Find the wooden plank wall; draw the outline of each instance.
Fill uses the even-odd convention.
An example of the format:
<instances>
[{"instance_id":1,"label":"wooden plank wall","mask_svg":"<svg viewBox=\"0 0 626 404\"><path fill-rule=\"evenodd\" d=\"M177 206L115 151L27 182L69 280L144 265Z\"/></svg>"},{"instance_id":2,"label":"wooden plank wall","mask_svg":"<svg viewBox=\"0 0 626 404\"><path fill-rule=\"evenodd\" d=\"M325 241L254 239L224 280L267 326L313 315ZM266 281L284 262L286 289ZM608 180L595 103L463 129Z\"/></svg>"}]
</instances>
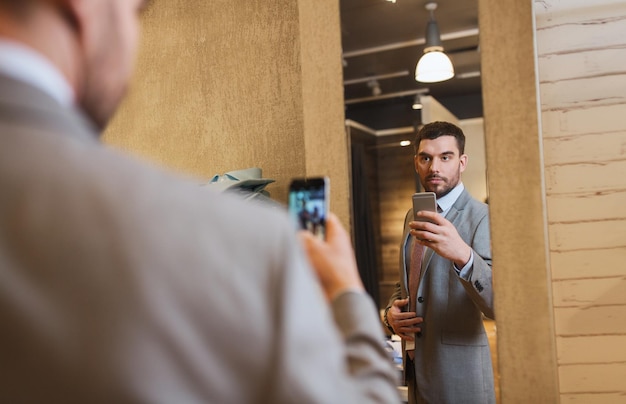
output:
<instances>
[{"instance_id":1,"label":"wooden plank wall","mask_svg":"<svg viewBox=\"0 0 626 404\"><path fill-rule=\"evenodd\" d=\"M377 141L376 135L368 132L358 127L354 127L348 126L347 128L350 138L351 145L355 145L359 144L363 146L365 153L365 168L368 185L369 202L371 218L375 229L374 238L374 242L376 246L377 267L379 275L379 281L384 278L383 273L380 233L379 196L377 151L376 145ZM380 297L379 305L385 305L387 301L387 297ZM352 216L355 221L354 211Z\"/></svg>"},{"instance_id":2,"label":"wooden plank wall","mask_svg":"<svg viewBox=\"0 0 626 404\"><path fill-rule=\"evenodd\" d=\"M398 135L379 137L377 150L379 201L380 233L382 273L380 292L380 305L385 307L399 278L398 266L401 240L405 216L407 211L411 206L411 195L416 192L418 182L414 167L413 158L414 154L413 145L405 147L389 147L385 145L396 144L405 139L414 140L414 134L408 135Z\"/></svg>"},{"instance_id":3,"label":"wooden plank wall","mask_svg":"<svg viewBox=\"0 0 626 404\"><path fill-rule=\"evenodd\" d=\"M561 403L626 403L626 2L614 0L535 0L535 6L540 93L553 298Z\"/></svg>"}]
</instances>

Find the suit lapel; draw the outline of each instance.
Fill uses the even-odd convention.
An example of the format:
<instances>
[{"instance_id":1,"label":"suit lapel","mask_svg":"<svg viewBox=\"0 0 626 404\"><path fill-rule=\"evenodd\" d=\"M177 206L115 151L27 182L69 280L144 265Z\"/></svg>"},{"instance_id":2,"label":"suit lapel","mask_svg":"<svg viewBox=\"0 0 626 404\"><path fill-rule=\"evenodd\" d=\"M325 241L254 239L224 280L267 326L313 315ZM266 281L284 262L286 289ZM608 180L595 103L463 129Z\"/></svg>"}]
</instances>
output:
<instances>
[{"instance_id":1,"label":"suit lapel","mask_svg":"<svg viewBox=\"0 0 626 404\"><path fill-rule=\"evenodd\" d=\"M451 208L446 217L447 220L454 224L455 224L460 211L462 211L467 203L469 199L469 195L467 191L463 189L463 192L459 196Z\"/></svg>"}]
</instances>

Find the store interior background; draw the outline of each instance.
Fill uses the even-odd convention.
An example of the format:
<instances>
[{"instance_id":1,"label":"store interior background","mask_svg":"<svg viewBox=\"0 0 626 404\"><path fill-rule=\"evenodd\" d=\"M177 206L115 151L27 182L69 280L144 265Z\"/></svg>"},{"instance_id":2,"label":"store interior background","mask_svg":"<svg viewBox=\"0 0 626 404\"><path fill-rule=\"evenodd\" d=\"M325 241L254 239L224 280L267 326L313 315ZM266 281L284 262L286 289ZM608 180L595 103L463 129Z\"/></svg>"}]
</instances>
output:
<instances>
[{"instance_id":1,"label":"store interior background","mask_svg":"<svg viewBox=\"0 0 626 404\"><path fill-rule=\"evenodd\" d=\"M488 201L480 71L478 1L457 2L448 0L438 2L434 15L442 35L442 43L455 68L455 78L437 83L420 83L415 80L415 66L423 53L426 28L429 16L423 1L400 0L395 3L376 0L340 0L342 33L344 96L347 134L351 149L353 210L353 230L357 257L367 288L383 311L399 277L398 264L403 224L413 193L422 191L413 163L415 133L422 124L439 120L452 122L463 128L467 139L465 152L469 157L469 166L462 176L466 189L477 200ZM496 326L494 320L486 319L484 323L491 347L497 398L499 393L497 361Z\"/></svg>"},{"instance_id":2,"label":"store interior background","mask_svg":"<svg viewBox=\"0 0 626 404\"><path fill-rule=\"evenodd\" d=\"M370 199L367 207L354 206L352 214L357 249L371 250L373 245L376 252L372 271L378 273L377 291L372 294L384 308L398 278L398 257L405 214L410 206L411 195L421 190L414 168L413 157L413 140L419 125L437 120L447 120L457 124L466 131L469 160L468 168L463 175L464 184L473 197L481 201L487 200L486 168L480 71L478 12L478 2L474 0L461 3L450 0L444 0L437 3L435 18L439 25L445 51L450 57L455 68L455 78L437 83L420 83L415 80L415 66L423 53L425 32L429 14L421 0L399 0L395 3L377 0L340 0L342 42L344 97L348 137L352 155L352 193ZM372 233L373 242L362 242L364 231ZM355 193L355 185L362 183L366 189ZM417 100L422 109L412 108ZM369 229L361 224L371 220ZM355 196L354 204L360 203Z\"/></svg>"},{"instance_id":3,"label":"store interior background","mask_svg":"<svg viewBox=\"0 0 626 404\"><path fill-rule=\"evenodd\" d=\"M626 241L626 178L617 174L626 171L626 95L626 36L626 5L622 0L561 1L478 0L482 99L494 261L501 402L624 403L626 368ZM332 206L346 226L351 226L349 157L345 123L340 7L337 0L257 0L235 1L172 0L151 2L145 16L142 47L131 92L104 137L104 142L204 182L215 174L247 167L262 167L265 176L277 180L269 190L276 199L284 202L290 177L326 174L332 177ZM446 28L442 13L434 12L443 33Z\"/></svg>"}]
</instances>

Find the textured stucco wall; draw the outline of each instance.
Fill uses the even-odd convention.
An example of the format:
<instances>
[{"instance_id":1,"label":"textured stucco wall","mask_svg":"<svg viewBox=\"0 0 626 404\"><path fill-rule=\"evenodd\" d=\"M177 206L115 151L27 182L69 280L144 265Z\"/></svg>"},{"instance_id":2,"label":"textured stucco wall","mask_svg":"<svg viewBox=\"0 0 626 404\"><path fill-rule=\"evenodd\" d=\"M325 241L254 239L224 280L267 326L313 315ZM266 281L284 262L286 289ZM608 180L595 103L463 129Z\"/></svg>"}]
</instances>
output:
<instances>
[{"instance_id":1,"label":"textured stucco wall","mask_svg":"<svg viewBox=\"0 0 626 404\"><path fill-rule=\"evenodd\" d=\"M275 0L221 0L208 2L204 0L153 1L144 18L142 43L136 72L129 95L104 137L106 142L183 173L196 176L203 182L218 173L255 166L263 169L263 176L277 181L268 188L275 200L285 203L289 180L294 176L330 175L333 189L331 205L345 224L349 223L348 157L343 122L343 97L341 85L341 53L338 3L332 0L301 1Z\"/></svg>"}]
</instances>

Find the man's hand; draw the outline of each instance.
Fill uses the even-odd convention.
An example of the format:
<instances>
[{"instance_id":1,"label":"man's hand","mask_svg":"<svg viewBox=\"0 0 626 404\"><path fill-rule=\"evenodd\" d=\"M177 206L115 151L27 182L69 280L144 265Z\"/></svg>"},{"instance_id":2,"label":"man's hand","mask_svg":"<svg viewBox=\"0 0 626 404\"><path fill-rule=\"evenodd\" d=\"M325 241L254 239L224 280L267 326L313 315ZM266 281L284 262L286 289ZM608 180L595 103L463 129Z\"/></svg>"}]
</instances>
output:
<instances>
[{"instance_id":1,"label":"man's hand","mask_svg":"<svg viewBox=\"0 0 626 404\"><path fill-rule=\"evenodd\" d=\"M463 268L469 260L471 255L471 248L465 243L452 223L436 212L425 211L421 211L416 215L429 221L430 222L413 221L408 224L411 229L410 234L415 237L420 244L430 248L435 251L438 255L453 261L457 268Z\"/></svg>"},{"instance_id":2,"label":"man's hand","mask_svg":"<svg viewBox=\"0 0 626 404\"><path fill-rule=\"evenodd\" d=\"M335 215L331 213L326 220L326 241L321 240L308 231L300 231L298 235L313 266L321 283L323 289L329 301L345 290L351 289L364 290L355 259L350 238Z\"/></svg>"},{"instance_id":3,"label":"man's hand","mask_svg":"<svg viewBox=\"0 0 626 404\"><path fill-rule=\"evenodd\" d=\"M411 341L414 340L414 334L421 331L420 325L423 321L423 317L416 317L416 312L403 312L402 308L408 304L409 298L395 300L391 307L387 312L387 321L397 335L403 339Z\"/></svg>"}]
</instances>

